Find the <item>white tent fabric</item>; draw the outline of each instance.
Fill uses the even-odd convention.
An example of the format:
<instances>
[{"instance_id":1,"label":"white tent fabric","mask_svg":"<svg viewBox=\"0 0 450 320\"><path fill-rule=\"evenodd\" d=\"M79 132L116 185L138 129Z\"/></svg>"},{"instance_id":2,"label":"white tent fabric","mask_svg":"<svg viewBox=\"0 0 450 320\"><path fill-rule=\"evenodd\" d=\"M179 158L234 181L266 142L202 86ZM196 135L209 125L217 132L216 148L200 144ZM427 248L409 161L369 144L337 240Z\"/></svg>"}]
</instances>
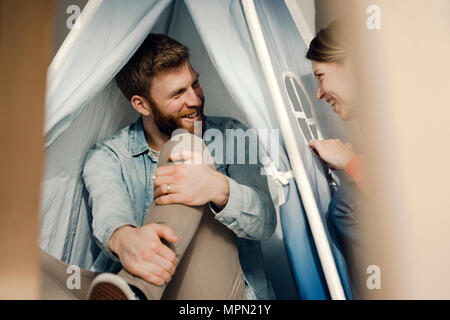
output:
<instances>
[{"instance_id":1,"label":"white tent fabric","mask_svg":"<svg viewBox=\"0 0 450 320\"><path fill-rule=\"evenodd\" d=\"M70 51L64 44L60 51L64 53L49 68L45 126L46 144L46 163L42 186L41 234L40 239L41 248L66 261L89 269L100 251L91 235L91 214L81 176L81 171L86 151L97 141L112 134L134 121L138 117L116 86L113 78L138 48L149 32L165 33L189 47L191 51L191 63L201 75L200 80L206 96L205 112L210 115L229 116L235 117L253 128L279 129L272 100L253 44L241 3L236 0L181 1L159 0L137 0L131 1L111 0L97 1L90 7L95 9L85 21L70 42ZM317 281L300 288L310 275L304 273L295 277L297 289L302 298L326 298L323 280L318 276ZM298 230L306 244L299 243L299 252L310 251L302 266L296 266L317 274L321 273L319 264L309 261L316 258L307 224L303 223L303 228ZM260 10L287 10L283 2L260 1ZM314 170L310 179L314 185L328 186L323 170ZM289 171L290 167L287 155L282 146L277 161L280 171ZM320 112L316 118L330 128L336 127L330 113ZM329 193L324 197L318 192L317 199L321 212L326 212L324 205L329 199ZM291 192L296 185L292 182L283 190L299 201L298 192ZM299 50L276 41L272 44L287 50ZM300 207L297 212L290 212L305 221L304 209ZM316 162L305 157L308 168L318 168ZM296 70L299 75L306 79L310 74ZM331 134L342 134L341 127ZM314 86L310 79L304 82ZM268 20L272 25L278 22ZM300 60L305 52L300 52Z\"/></svg>"}]
</instances>

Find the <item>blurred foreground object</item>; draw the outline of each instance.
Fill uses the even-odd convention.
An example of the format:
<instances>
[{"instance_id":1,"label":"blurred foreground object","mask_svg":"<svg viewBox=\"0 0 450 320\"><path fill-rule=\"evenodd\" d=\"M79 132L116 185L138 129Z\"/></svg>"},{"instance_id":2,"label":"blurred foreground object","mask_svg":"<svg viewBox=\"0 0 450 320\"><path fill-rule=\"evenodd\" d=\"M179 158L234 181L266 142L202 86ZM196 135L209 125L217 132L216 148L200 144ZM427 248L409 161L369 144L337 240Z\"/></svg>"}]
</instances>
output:
<instances>
[{"instance_id":1,"label":"blurred foreground object","mask_svg":"<svg viewBox=\"0 0 450 320\"><path fill-rule=\"evenodd\" d=\"M358 23L361 63L363 67L362 82L365 87L362 102L364 129L368 143L366 150L368 179L371 191L365 212L370 229L365 238L375 250L369 261L361 265L367 281L359 283L368 289L362 298L405 299L450 299L450 280L447 275L450 265L450 210L449 191L450 171L447 167L450 156L450 128L449 123L450 113L448 100L450 67L450 0L424 1L420 0L382 1L357 1L354 12L366 18L366 24ZM379 266L380 288L371 288L371 277ZM380 23L379 28L369 28L375 22L370 20L375 10L379 10Z\"/></svg>"},{"instance_id":2,"label":"blurred foreground object","mask_svg":"<svg viewBox=\"0 0 450 320\"><path fill-rule=\"evenodd\" d=\"M39 201L40 195L39 189L43 160L43 127L46 71L50 60L53 13L54 1L0 0L0 94L1 98L0 117L0 145L2 150L0 160L0 279L0 299L39 299L39 266L37 246L38 232Z\"/></svg>"}]
</instances>

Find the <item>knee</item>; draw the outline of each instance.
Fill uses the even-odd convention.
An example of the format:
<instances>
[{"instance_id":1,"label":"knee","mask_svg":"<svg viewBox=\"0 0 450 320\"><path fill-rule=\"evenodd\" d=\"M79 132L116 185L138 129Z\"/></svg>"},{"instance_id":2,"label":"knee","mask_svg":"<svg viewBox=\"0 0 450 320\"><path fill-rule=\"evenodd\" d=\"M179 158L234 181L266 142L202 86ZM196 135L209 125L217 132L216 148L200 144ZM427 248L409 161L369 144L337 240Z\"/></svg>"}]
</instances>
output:
<instances>
[{"instance_id":1,"label":"knee","mask_svg":"<svg viewBox=\"0 0 450 320\"><path fill-rule=\"evenodd\" d=\"M170 154L178 158L184 152L189 152L193 154L200 155L201 157L197 157L192 160L196 161L197 158L201 162L209 164L214 164L213 160L202 138L183 130L178 133L176 132L172 135L171 139L166 142L161 149L161 153L160 160L167 160Z\"/></svg>"}]
</instances>

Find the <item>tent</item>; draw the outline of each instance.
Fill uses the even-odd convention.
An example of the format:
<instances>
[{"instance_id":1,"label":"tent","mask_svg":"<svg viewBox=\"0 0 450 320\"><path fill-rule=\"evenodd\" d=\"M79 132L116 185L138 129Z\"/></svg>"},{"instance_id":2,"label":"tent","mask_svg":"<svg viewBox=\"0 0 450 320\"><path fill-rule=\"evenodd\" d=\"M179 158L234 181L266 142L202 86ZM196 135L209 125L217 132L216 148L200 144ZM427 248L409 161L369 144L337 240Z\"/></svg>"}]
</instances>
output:
<instances>
[{"instance_id":1,"label":"tent","mask_svg":"<svg viewBox=\"0 0 450 320\"><path fill-rule=\"evenodd\" d=\"M301 19L290 14L299 10L292 7L292 1L253 0L187 0L183 1L159 0L109 1L90 0L49 67L46 100L45 136L46 162L42 186L40 247L55 256L84 268L90 268L100 250L91 235L91 214L81 176L81 170L86 153L95 142L114 133L134 121L138 116L117 88L113 78L138 48L149 32L167 34L190 48L192 65L201 75L201 84L206 96L205 114L235 117L252 128L271 129L272 138L281 144L276 151L261 139L271 164L267 169L269 183L277 207L279 227L273 238L267 244L267 269L277 270L272 277L277 296L283 298L320 299L337 299L352 298L347 269L342 254L330 239L330 234L324 221L333 188L327 168L307 147L307 140L314 137L344 137L346 132L330 108L315 99L315 82L309 62L305 58L306 44L311 38ZM294 288L294 293L283 293L283 286L276 287L279 280ZM287 256L286 267L276 256Z\"/></svg>"}]
</instances>

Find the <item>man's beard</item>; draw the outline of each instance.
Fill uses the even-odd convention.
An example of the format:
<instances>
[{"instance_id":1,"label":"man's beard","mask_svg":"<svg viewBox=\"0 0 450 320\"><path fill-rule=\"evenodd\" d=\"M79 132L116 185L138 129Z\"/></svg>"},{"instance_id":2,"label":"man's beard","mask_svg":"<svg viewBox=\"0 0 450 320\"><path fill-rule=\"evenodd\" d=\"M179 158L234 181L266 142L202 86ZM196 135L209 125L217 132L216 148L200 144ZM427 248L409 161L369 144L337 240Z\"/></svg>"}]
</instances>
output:
<instances>
[{"instance_id":1,"label":"man's beard","mask_svg":"<svg viewBox=\"0 0 450 320\"><path fill-rule=\"evenodd\" d=\"M204 105L204 97L200 106L190 107L175 116L166 116L161 113L159 109L153 101L149 102L151 107L154 121L160 132L170 137L175 129L184 129L192 134L199 133L203 134L205 130L204 121L203 109ZM191 114L195 111L196 110L201 119L197 121L187 124L182 120L183 116ZM197 132L199 129L195 130L195 127L200 125L198 122L201 122L201 132Z\"/></svg>"}]
</instances>

